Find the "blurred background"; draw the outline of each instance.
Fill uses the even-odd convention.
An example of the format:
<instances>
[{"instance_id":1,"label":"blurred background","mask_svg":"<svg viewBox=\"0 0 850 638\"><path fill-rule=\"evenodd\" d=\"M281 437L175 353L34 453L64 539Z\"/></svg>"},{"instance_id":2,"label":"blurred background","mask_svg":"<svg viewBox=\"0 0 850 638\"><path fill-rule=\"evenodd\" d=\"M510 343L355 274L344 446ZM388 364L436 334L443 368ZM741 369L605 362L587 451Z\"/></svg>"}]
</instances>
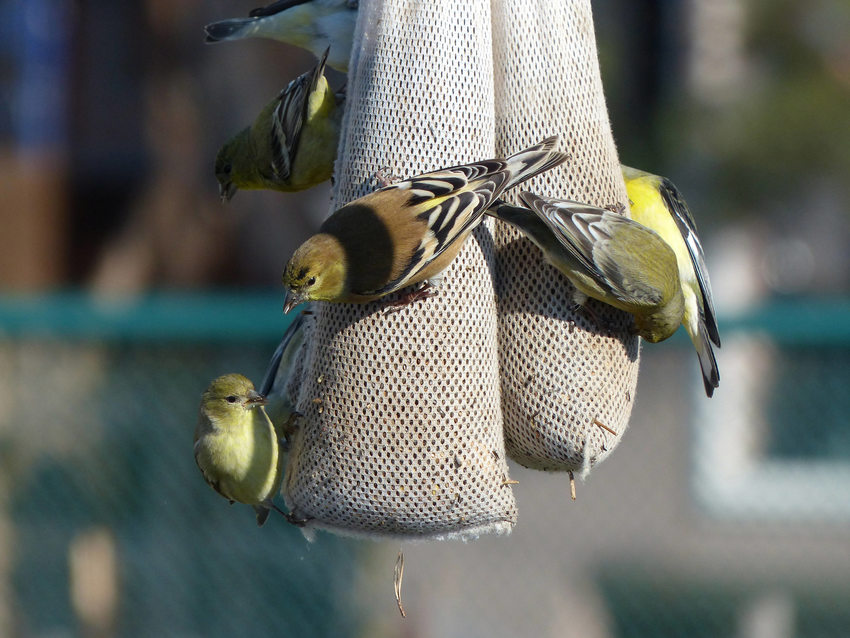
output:
<instances>
[{"instance_id":1,"label":"blurred background","mask_svg":"<svg viewBox=\"0 0 850 638\"><path fill-rule=\"evenodd\" d=\"M240 192L228 206L219 201L212 166L216 150L288 82L314 64L311 55L279 43L255 40L206 47L201 29L206 22L247 13L254 5L227 0L145 0L105 3L86 0L0 0L0 518L0 636L501 636L821 638L850 635L850 250L850 4L842 0L593 0L603 78L621 161L671 177L685 194L700 227L721 319L720 389L706 400L693 351L684 335L644 351L631 427L615 454L578 487L578 501L570 501L566 477L512 467L521 519L511 535L468 543L405 544L404 621L393 599L392 574L399 543L354 541L320 533L312 545L277 517L258 530L248 507L229 507L202 482L191 456L191 439L200 391L217 374L238 370L258 381L285 326L279 277L286 258L327 213L329 185L298 194Z\"/></svg>"}]
</instances>

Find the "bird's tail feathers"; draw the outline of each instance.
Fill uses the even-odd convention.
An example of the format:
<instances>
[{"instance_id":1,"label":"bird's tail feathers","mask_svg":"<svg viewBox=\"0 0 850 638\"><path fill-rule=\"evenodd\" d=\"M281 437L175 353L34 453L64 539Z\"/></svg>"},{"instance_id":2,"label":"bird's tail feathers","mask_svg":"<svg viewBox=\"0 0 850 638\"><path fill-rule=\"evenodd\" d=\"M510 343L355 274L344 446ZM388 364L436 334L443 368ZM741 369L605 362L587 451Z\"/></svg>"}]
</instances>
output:
<instances>
[{"instance_id":1,"label":"bird's tail feathers","mask_svg":"<svg viewBox=\"0 0 850 638\"><path fill-rule=\"evenodd\" d=\"M246 36L245 30L253 27L258 18L237 18L224 20L208 24L203 28L206 34L205 43L213 43L241 38Z\"/></svg>"},{"instance_id":2,"label":"bird's tail feathers","mask_svg":"<svg viewBox=\"0 0 850 638\"><path fill-rule=\"evenodd\" d=\"M545 139L537 145L528 148L513 155L506 159L510 174L510 178L505 186L505 190L517 185L537 175L561 164L569 159L569 155L554 150L560 138L556 135Z\"/></svg>"},{"instance_id":3,"label":"bird's tail feathers","mask_svg":"<svg viewBox=\"0 0 850 638\"><path fill-rule=\"evenodd\" d=\"M699 332L693 340L697 353L704 383L705 390L708 397L712 397L715 388L719 387L719 372L713 348L710 342L708 333L704 326L700 325Z\"/></svg>"},{"instance_id":4,"label":"bird's tail feathers","mask_svg":"<svg viewBox=\"0 0 850 638\"><path fill-rule=\"evenodd\" d=\"M253 506L254 511L255 509L257 523L258 527L262 527L266 521L269 515L270 511L267 506L261 505L257 505Z\"/></svg>"},{"instance_id":5,"label":"bird's tail feathers","mask_svg":"<svg viewBox=\"0 0 850 638\"><path fill-rule=\"evenodd\" d=\"M279 0L265 6L256 8L250 11L249 15L253 17L262 17L276 14L299 4L304 4L307 0Z\"/></svg>"},{"instance_id":6,"label":"bird's tail feathers","mask_svg":"<svg viewBox=\"0 0 850 638\"><path fill-rule=\"evenodd\" d=\"M316 89L319 83L320 79L324 74L327 60L330 50L330 46L328 46L319 60L316 66L313 70L310 80L310 87L308 93L308 95L312 94Z\"/></svg>"},{"instance_id":7,"label":"bird's tail feathers","mask_svg":"<svg viewBox=\"0 0 850 638\"><path fill-rule=\"evenodd\" d=\"M500 198L493 201L485 212L489 216L504 221L521 229L523 223L536 218L535 214L523 207L511 205Z\"/></svg>"}]
</instances>

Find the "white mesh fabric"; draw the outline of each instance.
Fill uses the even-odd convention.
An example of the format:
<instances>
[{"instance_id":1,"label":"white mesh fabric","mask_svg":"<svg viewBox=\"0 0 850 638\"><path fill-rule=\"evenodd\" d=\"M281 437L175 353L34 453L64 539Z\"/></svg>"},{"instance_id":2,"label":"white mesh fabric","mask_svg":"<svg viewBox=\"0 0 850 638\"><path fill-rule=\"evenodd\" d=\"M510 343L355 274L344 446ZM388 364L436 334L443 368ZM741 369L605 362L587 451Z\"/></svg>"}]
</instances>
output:
<instances>
[{"instance_id":1,"label":"white mesh fabric","mask_svg":"<svg viewBox=\"0 0 850 638\"><path fill-rule=\"evenodd\" d=\"M515 230L500 222L495 230L502 402L507 453L521 464L538 469L580 471L582 475L611 452L627 426L635 394L639 355L638 339L627 332L631 317L606 305L591 300L588 305L599 321L571 312L570 283L543 260L539 250ZM628 202L620 173L599 73L590 0L493 0L493 17L496 148L497 154L525 146L553 133L561 134L561 149L569 153L572 160L527 182L505 197L517 204L519 189L603 206Z\"/></svg>"},{"instance_id":2,"label":"white mesh fabric","mask_svg":"<svg viewBox=\"0 0 850 638\"><path fill-rule=\"evenodd\" d=\"M317 304L297 407L304 415L292 446L283 489L288 506L299 516L313 519L310 525L353 534L432 538L473 537L481 533L508 533L516 520L516 505L507 474L499 399L496 307L492 281L494 253L490 232L482 224L448 270L438 296L387 316L380 312L384 302L361 305ZM451 2L386 0L382 2L362 1L348 79L346 114L336 169L335 208L373 190L375 172L385 167L402 177L494 156L494 119L489 0Z\"/></svg>"}]
</instances>

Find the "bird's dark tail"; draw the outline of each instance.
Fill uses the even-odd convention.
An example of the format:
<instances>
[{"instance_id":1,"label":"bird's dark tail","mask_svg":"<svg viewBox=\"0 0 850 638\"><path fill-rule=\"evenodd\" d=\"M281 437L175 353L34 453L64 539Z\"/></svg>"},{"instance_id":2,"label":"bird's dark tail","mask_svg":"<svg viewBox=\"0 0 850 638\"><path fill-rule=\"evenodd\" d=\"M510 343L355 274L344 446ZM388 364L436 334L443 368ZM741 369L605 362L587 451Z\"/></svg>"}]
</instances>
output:
<instances>
[{"instance_id":1,"label":"bird's dark tail","mask_svg":"<svg viewBox=\"0 0 850 638\"><path fill-rule=\"evenodd\" d=\"M554 150L559 140L557 135L546 139L536 145L523 150L507 158L511 176L504 187L506 190L523 182L568 160L570 155Z\"/></svg>"},{"instance_id":2,"label":"bird's dark tail","mask_svg":"<svg viewBox=\"0 0 850 638\"><path fill-rule=\"evenodd\" d=\"M234 18L208 24L203 28L206 34L205 43L215 43L234 39L238 39L245 36L245 30L251 27L259 18Z\"/></svg>"},{"instance_id":3,"label":"bird's dark tail","mask_svg":"<svg viewBox=\"0 0 850 638\"><path fill-rule=\"evenodd\" d=\"M710 342L708 333L704 325L700 324L698 338L693 340L696 349L703 378L705 390L708 397L712 397L715 388L719 387L719 372L713 348Z\"/></svg>"},{"instance_id":4,"label":"bird's dark tail","mask_svg":"<svg viewBox=\"0 0 850 638\"><path fill-rule=\"evenodd\" d=\"M257 505L253 506L254 511L255 509L257 523L258 527L262 527L266 521L268 517L270 512L269 508L263 505Z\"/></svg>"}]
</instances>

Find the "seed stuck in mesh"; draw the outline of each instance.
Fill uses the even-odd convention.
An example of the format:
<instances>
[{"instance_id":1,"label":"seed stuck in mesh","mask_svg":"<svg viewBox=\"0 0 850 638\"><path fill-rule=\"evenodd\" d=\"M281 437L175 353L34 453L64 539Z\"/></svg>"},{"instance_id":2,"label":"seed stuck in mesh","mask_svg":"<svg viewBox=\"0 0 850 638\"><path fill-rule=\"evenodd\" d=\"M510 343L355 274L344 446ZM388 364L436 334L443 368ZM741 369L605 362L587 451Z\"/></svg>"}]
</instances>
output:
<instances>
[{"instance_id":1,"label":"seed stuck in mesh","mask_svg":"<svg viewBox=\"0 0 850 638\"><path fill-rule=\"evenodd\" d=\"M617 432L600 421L598 419L594 419L593 424L610 433L615 436L617 436Z\"/></svg>"}]
</instances>

